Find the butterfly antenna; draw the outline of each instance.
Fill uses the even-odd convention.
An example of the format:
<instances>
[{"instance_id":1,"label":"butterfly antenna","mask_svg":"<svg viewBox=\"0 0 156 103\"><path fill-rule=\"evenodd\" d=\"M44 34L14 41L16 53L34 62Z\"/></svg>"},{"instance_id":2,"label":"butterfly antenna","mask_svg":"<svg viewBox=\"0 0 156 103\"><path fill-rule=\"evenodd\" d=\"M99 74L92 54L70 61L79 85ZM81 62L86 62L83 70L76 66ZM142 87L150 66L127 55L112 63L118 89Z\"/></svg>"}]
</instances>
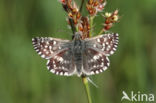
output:
<instances>
[{"instance_id":1,"label":"butterfly antenna","mask_svg":"<svg viewBox=\"0 0 156 103\"><path fill-rule=\"evenodd\" d=\"M87 80L93 85L97 88L99 87L88 77L87 76Z\"/></svg>"}]
</instances>

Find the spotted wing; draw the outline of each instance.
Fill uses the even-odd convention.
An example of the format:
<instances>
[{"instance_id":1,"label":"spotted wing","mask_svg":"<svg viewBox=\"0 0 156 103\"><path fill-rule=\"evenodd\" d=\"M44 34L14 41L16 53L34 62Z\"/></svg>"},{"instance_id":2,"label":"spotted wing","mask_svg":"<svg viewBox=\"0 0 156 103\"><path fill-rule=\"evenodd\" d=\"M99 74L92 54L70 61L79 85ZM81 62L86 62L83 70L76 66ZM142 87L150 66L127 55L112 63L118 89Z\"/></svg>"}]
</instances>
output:
<instances>
[{"instance_id":1,"label":"spotted wing","mask_svg":"<svg viewBox=\"0 0 156 103\"><path fill-rule=\"evenodd\" d=\"M48 59L52 57L58 53L59 52L63 50L67 49L67 46L64 45L70 41L68 40L64 40L48 37L35 37L37 38L33 38L32 41L34 48L39 55L43 58Z\"/></svg>"},{"instance_id":2,"label":"spotted wing","mask_svg":"<svg viewBox=\"0 0 156 103\"><path fill-rule=\"evenodd\" d=\"M104 71L109 67L110 63L108 56L112 55L115 51L118 43L118 34L106 34L102 35L91 38L85 40L85 48L86 46L85 50L83 62L84 64L83 63L83 68L84 74L89 75L97 74Z\"/></svg>"},{"instance_id":3,"label":"spotted wing","mask_svg":"<svg viewBox=\"0 0 156 103\"><path fill-rule=\"evenodd\" d=\"M110 63L109 58L103 54L93 49L90 48L86 50L84 54L83 65L83 73L86 75L90 75L97 74L104 71L109 67Z\"/></svg>"},{"instance_id":4,"label":"spotted wing","mask_svg":"<svg viewBox=\"0 0 156 103\"><path fill-rule=\"evenodd\" d=\"M70 76L74 74L76 70L75 69L75 65L72 59L73 59L73 57L72 53L70 49L68 49L63 51L62 51L57 54L48 60L47 65L48 70L51 70L49 71L55 74L58 75Z\"/></svg>"},{"instance_id":5,"label":"spotted wing","mask_svg":"<svg viewBox=\"0 0 156 103\"><path fill-rule=\"evenodd\" d=\"M33 38L32 40L34 48L36 51L42 58L47 59L48 59L47 66L48 70L49 70L53 73L59 75L64 75L69 76L73 74L75 70L73 61L72 60L72 55L71 50L70 48L72 44L68 40L64 40L48 37L35 37L37 38Z\"/></svg>"},{"instance_id":6,"label":"spotted wing","mask_svg":"<svg viewBox=\"0 0 156 103\"><path fill-rule=\"evenodd\" d=\"M111 34L107 34L101 35L91 38L89 38L85 40L86 42L86 47L91 48L102 53L104 53L105 56L109 56L113 54L114 54L114 53L116 50L118 43L118 34L117 33L113 33Z\"/></svg>"}]
</instances>

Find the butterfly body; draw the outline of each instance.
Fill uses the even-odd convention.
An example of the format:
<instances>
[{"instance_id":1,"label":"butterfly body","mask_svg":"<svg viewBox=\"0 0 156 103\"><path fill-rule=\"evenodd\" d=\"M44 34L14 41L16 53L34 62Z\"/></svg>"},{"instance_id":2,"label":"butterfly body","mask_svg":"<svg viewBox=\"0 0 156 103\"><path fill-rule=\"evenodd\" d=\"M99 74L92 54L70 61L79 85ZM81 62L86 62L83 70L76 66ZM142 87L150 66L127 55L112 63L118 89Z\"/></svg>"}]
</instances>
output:
<instances>
[{"instance_id":1,"label":"butterfly body","mask_svg":"<svg viewBox=\"0 0 156 103\"><path fill-rule=\"evenodd\" d=\"M78 76L85 75L91 75L100 73L107 69L110 64L109 61L108 56L112 55L116 49L118 42L118 34L108 34L100 35L95 37L89 38L82 40L81 37L80 33L77 32L75 35L73 40L72 41L59 39L55 38L48 37L44 37L38 38L40 37L34 38L32 39L34 47L34 48L37 52L42 58L48 59L47 65L48 69L49 70L53 73L60 75L71 76L69 75L77 74Z\"/></svg>"}]
</instances>

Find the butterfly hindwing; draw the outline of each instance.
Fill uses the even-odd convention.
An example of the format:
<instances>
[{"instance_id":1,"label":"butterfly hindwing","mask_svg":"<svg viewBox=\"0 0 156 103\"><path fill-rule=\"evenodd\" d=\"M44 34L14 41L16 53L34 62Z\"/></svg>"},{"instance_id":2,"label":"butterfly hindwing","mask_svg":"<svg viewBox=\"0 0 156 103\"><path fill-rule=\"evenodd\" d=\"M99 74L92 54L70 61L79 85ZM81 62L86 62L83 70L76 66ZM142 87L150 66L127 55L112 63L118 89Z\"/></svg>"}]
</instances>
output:
<instances>
[{"instance_id":1,"label":"butterfly hindwing","mask_svg":"<svg viewBox=\"0 0 156 103\"><path fill-rule=\"evenodd\" d=\"M93 49L87 49L85 52L84 56L83 67L83 71L86 75L90 75L97 74L104 71L109 67L110 63L109 58L103 54L102 54L97 51Z\"/></svg>"},{"instance_id":2,"label":"butterfly hindwing","mask_svg":"<svg viewBox=\"0 0 156 103\"><path fill-rule=\"evenodd\" d=\"M75 73L75 69L73 60L72 59L71 51L68 49L66 50L64 50L59 53L53 57L49 59L47 63L47 67L50 71L51 72L57 75L60 75L69 76Z\"/></svg>"}]
</instances>

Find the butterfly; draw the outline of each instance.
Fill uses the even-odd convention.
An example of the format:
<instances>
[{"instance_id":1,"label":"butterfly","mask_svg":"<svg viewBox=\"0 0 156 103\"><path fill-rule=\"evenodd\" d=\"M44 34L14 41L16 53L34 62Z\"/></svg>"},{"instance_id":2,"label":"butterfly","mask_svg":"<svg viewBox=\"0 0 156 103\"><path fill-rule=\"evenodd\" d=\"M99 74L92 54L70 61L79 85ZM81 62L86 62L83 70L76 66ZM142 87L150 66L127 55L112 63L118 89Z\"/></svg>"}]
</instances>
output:
<instances>
[{"instance_id":1,"label":"butterfly","mask_svg":"<svg viewBox=\"0 0 156 103\"><path fill-rule=\"evenodd\" d=\"M109 59L108 57L112 55L116 50L118 43L118 33L111 33L100 35L93 37L89 38L81 39L81 34L78 32L76 32L72 41L68 40L64 40L56 38L48 37L38 37L32 38L32 43L34 48L39 55L43 58L48 60L47 63L47 67L49 71L57 75L59 75L70 76L75 74L79 76L85 75L86 76L97 74L104 71L109 67L110 63Z\"/></svg>"}]
</instances>

